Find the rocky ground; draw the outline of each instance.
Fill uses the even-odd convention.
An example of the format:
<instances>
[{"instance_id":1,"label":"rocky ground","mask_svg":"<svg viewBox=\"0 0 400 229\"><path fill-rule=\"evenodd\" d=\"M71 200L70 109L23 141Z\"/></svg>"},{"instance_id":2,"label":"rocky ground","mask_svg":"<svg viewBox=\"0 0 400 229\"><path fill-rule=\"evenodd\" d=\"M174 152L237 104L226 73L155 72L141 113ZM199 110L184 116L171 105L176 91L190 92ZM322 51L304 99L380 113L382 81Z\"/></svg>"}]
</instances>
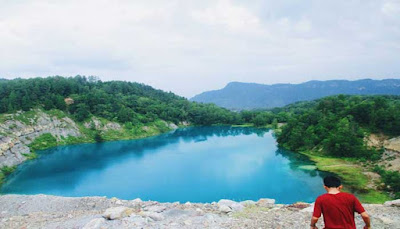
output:
<instances>
[{"instance_id":1,"label":"rocky ground","mask_svg":"<svg viewBox=\"0 0 400 229\"><path fill-rule=\"evenodd\" d=\"M256 202L252 201L236 202L228 200L222 200L217 203L161 203L153 201L129 200L121 200L114 198L109 199L104 197L88 197L76 198L40 195L2 195L0 199L0 228L82 228L86 229L105 228L238 228L309 228L309 224L313 206L306 203L300 203L289 205L274 204L274 199L261 199ZM400 228L400 200L382 205L364 205L366 209L371 215L373 228ZM357 215L357 228L362 228L362 219ZM321 219L318 224L319 228L323 228Z\"/></svg>"}]
</instances>

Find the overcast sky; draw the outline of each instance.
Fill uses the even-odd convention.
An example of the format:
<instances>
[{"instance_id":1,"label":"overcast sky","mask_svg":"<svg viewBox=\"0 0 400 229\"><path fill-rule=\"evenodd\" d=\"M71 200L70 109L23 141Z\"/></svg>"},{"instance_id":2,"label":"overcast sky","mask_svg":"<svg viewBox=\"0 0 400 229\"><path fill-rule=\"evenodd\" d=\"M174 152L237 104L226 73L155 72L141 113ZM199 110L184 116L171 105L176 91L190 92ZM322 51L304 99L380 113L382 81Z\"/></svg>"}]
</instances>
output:
<instances>
[{"instance_id":1,"label":"overcast sky","mask_svg":"<svg viewBox=\"0 0 400 229\"><path fill-rule=\"evenodd\" d=\"M99 76L103 80L123 80L140 82L187 97L209 90L222 88L230 81L252 82L268 84L279 83L297 83L313 80L374 78L372 79L400 78L400 0L323 0L261 0L245 1L223 0L82 0L0 0L0 78L30 77L55 75L72 76L79 74Z\"/></svg>"}]
</instances>

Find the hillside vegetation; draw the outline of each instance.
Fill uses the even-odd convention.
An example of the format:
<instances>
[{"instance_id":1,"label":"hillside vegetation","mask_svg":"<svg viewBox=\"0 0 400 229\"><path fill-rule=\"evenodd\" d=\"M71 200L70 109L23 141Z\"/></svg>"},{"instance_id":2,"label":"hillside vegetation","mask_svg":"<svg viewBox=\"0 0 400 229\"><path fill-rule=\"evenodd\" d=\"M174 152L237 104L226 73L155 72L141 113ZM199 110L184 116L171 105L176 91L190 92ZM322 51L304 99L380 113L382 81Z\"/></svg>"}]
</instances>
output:
<instances>
[{"instance_id":1,"label":"hillside vegetation","mask_svg":"<svg viewBox=\"0 0 400 229\"><path fill-rule=\"evenodd\" d=\"M400 97L396 96L368 96L364 97L339 95L325 98L313 103L311 107L301 104L298 106L292 106L290 110L298 112L290 116L286 125L282 127L277 139L280 146L293 151L306 152L311 158L319 157L320 161L332 158L347 159L351 161L368 162L374 166L373 162L379 160L384 149L371 147L367 147L366 138L372 133L384 134L388 136L400 136ZM376 167L372 169L381 175L385 184L384 189L393 193L398 197L400 194L400 187L399 185L400 175L398 171L386 171L382 168ZM340 173L344 171L336 171Z\"/></svg>"},{"instance_id":2,"label":"hillside vegetation","mask_svg":"<svg viewBox=\"0 0 400 229\"><path fill-rule=\"evenodd\" d=\"M26 111L39 106L46 110L56 109L69 112L74 117L76 121L82 121L93 115L118 122L135 124L152 122L158 119L173 122L177 124L184 121L200 125L207 125L219 123L224 124L229 124L238 122L236 114L211 104L201 104L190 102L183 98L171 93L164 92L143 84L128 82L117 81L103 82L93 77L89 77L79 76L67 78L55 76L57 77L25 79L20 79L0 81L0 113L11 113L21 110ZM73 102L68 106L64 100L66 98L72 98Z\"/></svg>"}]
</instances>

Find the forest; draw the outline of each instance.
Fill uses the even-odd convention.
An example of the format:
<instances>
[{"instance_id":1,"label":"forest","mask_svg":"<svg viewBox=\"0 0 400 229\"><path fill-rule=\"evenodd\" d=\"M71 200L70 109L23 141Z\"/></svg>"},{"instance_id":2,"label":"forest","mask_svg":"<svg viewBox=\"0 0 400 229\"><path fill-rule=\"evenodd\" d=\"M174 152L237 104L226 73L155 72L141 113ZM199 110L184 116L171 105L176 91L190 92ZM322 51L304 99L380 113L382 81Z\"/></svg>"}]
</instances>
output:
<instances>
[{"instance_id":1,"label":"forest","mask_svg":"<svg viewBox=\"0 0 400 229\"><path fill-rule=\"evenodd\" d=\"M165 92L140 83L117 81L110 81L104 82L93 76L88 77L82 76L69 77L53 76L55 77L6 80L0 80L0 113L13 113L20 110L25 111L38 107L47 110L58 109L69 113L78 122L84 121L92 115L130 125L152 122L159 119L172 122L176 124L185 121L195 125L229 124L228 125L252 124L256 126L263 126L287 121L287 116L285 112L261 111L250 111L234 112L216 105L193 102L169 92ZM67 105L64 98L72 98L74 103Z\"/></svg>"},{"instance_id":2,"label":"forest","mask_svg":"<svg viewBox=\"0 0 400 229\"><path fill-rule=\"evenodd\" d=\"M277 141L281 147L294 151L313 151L325 157L346 158L354 158L359 161L376 161L380 159L383 151L383 149L368 147L365 141L365 137L372 133L384 134L389 137L395 137L400 135L400 96L349 96L339 95L324 98L317 101L296 104L278 110L285 110L291 114L287 122L277 134ZM383 167L376 166L372 169L381 175L382 180L385 184L384 189L395 194L396 197L400 197L400 173L396 171L386 171Z\"/></svg>"},{"instance_id":3,"label":"forest","mask_svg":"<svg viewBox=\"0 0 400 229\"><path fill-rule=\"evenodd\" d=\"M366 133L383 133L389 136L396 136L400 135L400 96L351 96L339 95L324 98L313 102L291 107L288 111L292 114L288 119L287 123L283 128L277 139L280 145L288 149L295 151L313 150L316 148L322 148L327 154L340 157L354 157L372 159L376 156L374 150L367 149L364 143L364 138Z\"/></svg>"},{"instance_id":4,"label":"forest","mask_svg":"<svg viewBox=\"0 0 400 229\"><path fill-rule=\"evenodd\" d=\"M19 110L27 111L32 108L40 107L46 110L57 109L68 112L78 121L82 121L93 115L122 123L130 123L134 125L138 123L147 123L160 119L177 123L185 121L198 125L223 124L232 124L240 122L238 114L229 111L211 104L201 104L189 101L172 93L163 92L146 85L132 82L115 81L103 82L95 77L76 76L67 78L58 76L54 77L25 79L4 80L0 81L0 113L12 113ZM67 105L64 100L66 98L72 98L74 103Z\"/></svg>"}]
</instances>

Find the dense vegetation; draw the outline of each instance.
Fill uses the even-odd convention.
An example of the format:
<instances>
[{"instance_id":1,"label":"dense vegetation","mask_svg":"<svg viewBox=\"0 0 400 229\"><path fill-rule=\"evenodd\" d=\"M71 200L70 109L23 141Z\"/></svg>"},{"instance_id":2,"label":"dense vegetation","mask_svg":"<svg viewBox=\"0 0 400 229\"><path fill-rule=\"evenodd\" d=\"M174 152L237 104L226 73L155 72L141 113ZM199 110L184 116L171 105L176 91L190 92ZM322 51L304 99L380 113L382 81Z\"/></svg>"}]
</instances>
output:
<instances>
[{"instance_id":1,"label":"dense vegetation","mask_svg":"<svg viewBox=\"0 0 400 229\"><path fill-rule=\"evenodd\" d=\"M48 111L59 110L69 113L76 121L81 122L93 115L112 121L123 123L129 127L156 121L160 119L178 124L185 121L197 125L228 124L252 124L256 126L275 125L279 122L286 122L288 118L286 110L258 111L251 111L233 112L212 104L202 104L189 101L172 93L164 92L143 84L119 81L102 82L95 77L76 76L67 78L57 76L53 77L26 79L4 80L0 81L0 113L13 113L19 110L27 111L38 107ZM74 102L68 106L64 100L71 97Z\"/></svg>"},{"instance_id":2,"label":"dense vegetation","mask_svg":"<svg viewBox=\"0 0 400 229\"><path fill-rule=\"evenodd\" d=\"M288 115L288 122L282 129L277 138L278 143L285 148L295 151L312 152L309 156L315 158L319 161L323 160L321 156L325 157L342 158L353 158L359 161L363 161L367 160L372 161L380 159L382 150L369 147L368 148L364 138L371 133L382 133L389 136L396 136L400 135L400 96L348 96L340 95L325 98L309 103L301 103L285 108ZM400 196L400 187L399 185L400 173L395 171L386 171L382 168L378 167L374 170L380 174L385 185L382 189L394 193L396 196ZM343 175L347 175L345 171L337 171Z\"/></svg>"},{"instance_id":3,"label":"dense vegetation","mask_svg":"<svg viewBox=\"0 0 400 229\"><path fill-rule=\"evenodd\" d=\"M19 110L27 111L35 107L42 107L46 110L57 109L68 112L73 115L77 121L82 121L93 115L122 123L130 123L127 125L135 125L139 123L144 123L153 122L159 119L176 123L187 121L191 123L200 125L221 124L236 124L241 122L239 115L211 104L200 104L189 101L172 93L167 93L142 84L137 83L117 81L103 82L94 77L89 77L79 76L67 78L57 77L26 79L5 80L0 82L0 113L12 113ZM64 100L67 96L73 99L73 104L67 105Z\"/></svg>"},{"instance_id":4,"label":"dense vegetation","mask_svg":"<svg viewBox=\"0 0 400 229\"><path fill-rule=\"evenodd\" d=\"M400 135L400 97L390 96L375 96L371 97L349 96L340 95L325 98L320 100L313 106L303 110L298 114L292 115L287 123L282 129L278 137L279 144L291 150L297 151L312 150L322 150L326 153L334 156L345 157L352 157L374 159L376 155L373 150L367 149L364 143L364 137L366 132L373 132L384 133L390 136L396 135Z\"/></svg>"},{"instance_id":5,"label":"dense vegetation","mask_svg":"<svg viewBox=\"0 0 400 229\"><path fill-rule=\"evenodd\" d=\"M384 185L383 189L391 192L394 193L396 199L400 198L400 172L396 171L387 171L382 168L383 167L376 166L374 169L375 172L379 173L382 178L382 180L385 184L385 187Z\"/></svg>"}]
</instances>

